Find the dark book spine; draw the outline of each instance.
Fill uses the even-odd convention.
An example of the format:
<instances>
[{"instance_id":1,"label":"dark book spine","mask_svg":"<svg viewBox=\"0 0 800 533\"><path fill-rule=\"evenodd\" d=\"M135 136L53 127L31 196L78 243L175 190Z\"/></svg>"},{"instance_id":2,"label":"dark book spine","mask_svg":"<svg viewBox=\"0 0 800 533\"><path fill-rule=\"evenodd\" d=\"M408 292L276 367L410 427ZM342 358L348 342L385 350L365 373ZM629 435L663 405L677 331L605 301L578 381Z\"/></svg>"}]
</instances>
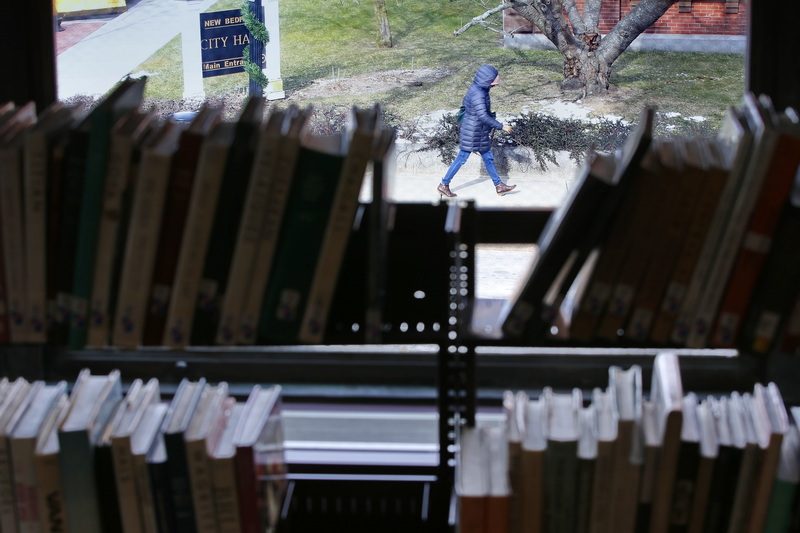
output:
<instances>
[{"instance_id":1,"label":"dark book spine","mask_svg":"<svg viewBox=\"0 0 800 533\"><path fill-rule=\"evenodd\" d=\"M237 129L228 159L215 212L216 214L209 239L209 243L204 264L197 305L193 319L190 345L210 345L214 343L221 310L221 303L227 282L249 181L252 164L256 152L258 125L245 122L237 124Z\"/></svg>"},{"instance_id":2,"label":"dark book spine","mask_svg":"<svg viewBox=\"0 0 800 533\"><path fill-rule=\"evenodd\" d=\"M114 464L111 445L97 445L95 449L95 473L101 524L104 531L123 531L123 526L119 504L117 487L114 475Z\"/></svg>"},{"instance_id":3,"label":"dark book spine","mask_svg":"<svg viewBox=\"0 0 800 533\"><path fill-rule=\"evenodd\" d=\"M200 134L184 132L181 137L179 148L175 155L166 197L164 211L154 267L153 276L144 325L142 344L151 346L162 345L167 313L175 276L181 244L183 239L200 148L204 137Z\"/></svg>"},{"instance_id":4,"label":"dark book spine","mask_svg":"<svg viewBox=\"0 0 800 533\"><path fill-rule=\"evenodd\" d=\"M169 487L175 530L179 533L195 533L196 526L191 491L191 484L189 474L183 433L166 433L164 437L167 456L167 468L169 476Z\"/></svg>"},{"instance_id":5,"label":"dark book spine","mask_svg":"<svg viewBox=\"0 0 800 533\"><path fill-rule=\"evenodd\" d=\"M65 344L68 339L71 314L71 300L76 248L77 244L84 176L86 164L89 138L88 132L82 129L76 129L70 135L68 145L64 172L59 201L60 205L56 255L55 298L55 321L53 335L53 343L60 345Z\"/></svg>"}]
</instances>

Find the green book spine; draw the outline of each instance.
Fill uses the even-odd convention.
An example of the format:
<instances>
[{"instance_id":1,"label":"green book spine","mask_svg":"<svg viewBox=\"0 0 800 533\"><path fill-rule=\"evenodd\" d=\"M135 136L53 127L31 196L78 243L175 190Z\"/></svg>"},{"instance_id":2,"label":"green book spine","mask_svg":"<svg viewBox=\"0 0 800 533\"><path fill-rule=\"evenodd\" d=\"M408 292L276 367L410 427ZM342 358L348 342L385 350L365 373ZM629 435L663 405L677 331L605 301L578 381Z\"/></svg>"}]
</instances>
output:
<instances>
[{"instance_id":1,"label":"green book spine","mask_svg":"<svg viewBox=\"0 0 800 533\"><path fill-rule=\"evenodd\" d=\"M344 157L303 147L299 155L295 177L285 213L271 274L263 300L259 332L262 341L269 343L296 342L317 260L324 236Z\"/></svg>"}]
</instances>

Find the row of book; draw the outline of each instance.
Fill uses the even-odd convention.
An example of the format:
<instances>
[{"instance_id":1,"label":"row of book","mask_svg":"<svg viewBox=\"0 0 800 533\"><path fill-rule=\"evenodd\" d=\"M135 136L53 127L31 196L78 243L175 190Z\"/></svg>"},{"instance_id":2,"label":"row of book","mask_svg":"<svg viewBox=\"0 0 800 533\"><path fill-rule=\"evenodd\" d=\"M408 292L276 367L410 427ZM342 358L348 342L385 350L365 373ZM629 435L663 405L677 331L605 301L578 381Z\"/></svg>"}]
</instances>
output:
<instances>
[{"instance_id":1,"label":"row of book","mask_svg":"<svg viewBox=\"0 0 800 533\"><path fill-rule=\"evenodd\" d=\"M562 340L587 345L642 345L699 348L738 348L746 353L763 354L777 348L793 354L800 342L800 256L795 249L800 239L800 120L794 109L776 110L768 97L746 94L738 107L731 106L715 138L652 138L655 109L645 108L635 129L619 153L589 153L566 200L550 217L538 241L538 254L502 316L502 328L506 338L531 343Z\"/></svg>"},{"instance_id":2,"label":"row of book","mask_svg":"<svg viewBox=\"0 0 800 533\"><path fill-rule=\"evenodd\" d=\"M145 78L124 80L94 108L71 107L59 102L37 112L33 103L21 106L8 103L0 107L0 343L50 343L75 349L111 346L132 349L142 346L237 345L272 343L322 342L345 249L356 217L361 189L373 161L382 162L394 144L394 130L384 125L379 106L366 109L353 108L345 132L314 135L307 126L311 109L267 107L263 96L249 96L236 120L223 120L222 109L206 104L188 122L159 117L142 107Z\"/></svg>"},{"instance_id":3,"label":"row of book","mask_svg":"<svg viewBox=\"0 0 800 533\"><path fill-rule=\"evenodd\" d=\"M227 383L210 384L204 379L182 381L170 401L162 399L158 380L134 380L123 393L119 371L97 376L84 369L70 389L67 383L0 379L0 527L4 531L32 532L59 531L144 533L157 531L254 532L275 531L287 485L283 443L281 386L254 386L245 401L229 395Z\"/></svg>"},{"instance_id":4,"label":"row of book","mask_svg":"<svg viewBox=\"0 0 800 533\"><path fill-rule=\"evenodd\" d=\"M655 359L649 396L643 394L641 368L610 367L608 388L595 388L585 399L582 390L560 391L545 388L537 394L506 391L504 398L505 424L461 427L457 439L456 488L460 533L569 532L624 533L723 532L727 533L800 532L800 407L786 407L776 385L756 383L751 391L705 396L683 390L678 357L672 352L660 352Z\"/></svg>"}]
</instances>

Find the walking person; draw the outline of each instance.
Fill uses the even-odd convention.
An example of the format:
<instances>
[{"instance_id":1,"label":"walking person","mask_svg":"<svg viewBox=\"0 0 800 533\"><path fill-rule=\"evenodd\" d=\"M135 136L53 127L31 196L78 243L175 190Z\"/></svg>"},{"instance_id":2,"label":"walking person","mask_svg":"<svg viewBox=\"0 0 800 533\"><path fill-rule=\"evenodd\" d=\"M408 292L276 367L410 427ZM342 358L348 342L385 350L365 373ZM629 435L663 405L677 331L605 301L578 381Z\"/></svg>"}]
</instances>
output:
<instances>
[{"instance_id":1,"label":"walking person","mask_svg":"<svg viewBox=\"0 0 800 533\"><path fill-rule=\"evenodd\" d=\"M497 194L501 196L514 189L517 185L508 185L502 182L497 172L492 154L490 133L495 130L511 131L511 126L503 124L495 119L491 110L490 89L499 83L499 73L495 67L488 65L483 65L478 68L473 81L464 96L462 104L465 109L463 120L460 126L459 152L447 171L437 189L440 194L452 198L458 196L450 190L449 185L454 176L467 160L471 153L475 152L480 154L495 187Z\"/></svg>"}]
</instances>

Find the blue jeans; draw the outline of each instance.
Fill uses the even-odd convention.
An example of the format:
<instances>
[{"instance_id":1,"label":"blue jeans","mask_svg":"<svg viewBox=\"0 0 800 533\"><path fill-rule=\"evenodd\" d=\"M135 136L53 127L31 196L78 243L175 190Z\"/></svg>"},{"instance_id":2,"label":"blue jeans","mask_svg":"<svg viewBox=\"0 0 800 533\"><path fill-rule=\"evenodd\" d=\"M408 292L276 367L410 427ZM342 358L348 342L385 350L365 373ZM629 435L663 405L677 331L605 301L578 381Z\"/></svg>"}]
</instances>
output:
<instances>
[{"instance_id":1,"label":"blue jeans","mask_svg":"<svg viewBox=\"0 0 800 533\"><path fill-rule=\"evenodd\" d=\"M460 150L456 157L450 166L442 180L442 184L449 185L454 176L467 160L471 153L471 152ZM495 186L500 184L501 180L497 172L494 162L494 158L491 149L485 152L480 154L482 158L487 171L491 177L492 181Z\"/></svg>"}]
</instances>

